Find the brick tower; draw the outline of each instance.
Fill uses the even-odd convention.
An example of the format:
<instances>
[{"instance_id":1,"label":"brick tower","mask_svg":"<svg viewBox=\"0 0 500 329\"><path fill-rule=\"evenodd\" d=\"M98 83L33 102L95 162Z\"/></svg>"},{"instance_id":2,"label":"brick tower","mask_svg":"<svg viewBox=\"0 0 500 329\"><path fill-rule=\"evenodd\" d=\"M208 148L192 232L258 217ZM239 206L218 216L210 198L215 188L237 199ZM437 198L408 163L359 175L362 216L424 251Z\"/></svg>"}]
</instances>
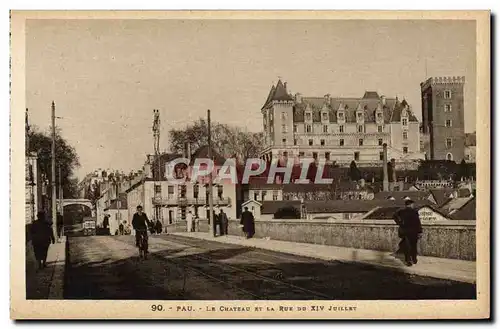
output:
<instances>
[{"instance_id":1,"label":"brick tower","mask_svg":"<svg viewBox=\"0 0 500 329\"><path fill-rule=\"evenodd\" d=\"M464 118L464 91L465 77L431 77L421 84L422 116L422 133L429 141L424 148L428 159L433 160L452 160L459 163L464 157L465 141Z\"/></svg>"}]
</instances>

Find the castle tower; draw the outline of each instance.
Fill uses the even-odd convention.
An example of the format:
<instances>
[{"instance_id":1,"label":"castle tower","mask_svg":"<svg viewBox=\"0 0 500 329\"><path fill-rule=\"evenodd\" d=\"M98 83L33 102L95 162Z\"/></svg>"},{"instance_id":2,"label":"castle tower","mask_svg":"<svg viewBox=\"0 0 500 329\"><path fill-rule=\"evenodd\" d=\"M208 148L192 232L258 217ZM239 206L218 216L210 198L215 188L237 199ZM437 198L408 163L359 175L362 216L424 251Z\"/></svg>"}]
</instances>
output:
<instances>
[{"instance_id":1,"label":"castle tower","mask_svg":"<svg viewBox=\"0 0 500 329\"><path fill-rule=\"evenodd\" d=\"M423 147L428 159L433 160L452 160L459 163L464 157L465 141L464 118L464 91L465 77L431 77L421 84L422 116L422 134L428 138L428 143Z\"/></svg>"},{"instance_id":2,"label":"castle tower","mask_svg":"<svg viewBox=\"0 0 500 329\"><path fill-rule=\"evenodd\" d=\"M263 123L265 143L265 149L268 149L276 147L285 148L288 146L293 145L294 141L293 122L293 107L294 101L291 95L288 93L286 84L279 80L276 86L272 86L271 90L265 103L261 110L263 117ZM272 151L263 155L266 160L272 160L273 156Z\"/></svg>"}]
</instances>

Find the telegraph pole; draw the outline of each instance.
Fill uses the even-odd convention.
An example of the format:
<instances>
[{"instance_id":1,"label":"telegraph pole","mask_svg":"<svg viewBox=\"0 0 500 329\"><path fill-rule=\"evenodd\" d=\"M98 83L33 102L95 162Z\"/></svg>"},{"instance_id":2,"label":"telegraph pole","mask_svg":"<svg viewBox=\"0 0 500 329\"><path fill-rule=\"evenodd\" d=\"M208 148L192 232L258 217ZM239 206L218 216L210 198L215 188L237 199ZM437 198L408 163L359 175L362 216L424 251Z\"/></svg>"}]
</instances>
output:
<instances>
[{"instance_id":1,"label":"telegraph pole","mask_svg":"<svg viewBox=\"0 0 500 329\"><path fill-rule=\"evenodd\" d=\"M52 228L55 236L57 236L57 227L56 223L57 219L57 206L56 201L57 203L56 184L56 164L55 155L56 157L55 148L56 143L55 116L55 104L52 100L51 116L52 126L52 137L51 160L52 168L51 174L52 174L51 178L52 196Z\"/></svg>"},{"instance_id":2,"label":"telegraph pole","mask_svg":"<svg viewBox=\"0 0 500 329\"><path fill-rule=\"evenodd\" d=\"M212 173L212 169L209 174L209 185L208 183L209 189L209 221L210 231L213 235L215 238L216 234L213 212L213 190ZM212 160L211 139L211 129L210 110L207 110L207 114L208 118L207 122L208 124L208 156L210 160Z\"/></svg>"},{"instance_id":3,"label":"telegraph pole","mask_svg":"<svg viewBox=\"0 0 500 329\"><path fill-rule=\"evenodd\" d=\"M63 222L63 229L61 233L61 236L65 235L64 234L64 209L63 198L62 179L62 175L61 166L59 166L59 200L60 214L62 218Z\"/></svg>"}]
</instances>

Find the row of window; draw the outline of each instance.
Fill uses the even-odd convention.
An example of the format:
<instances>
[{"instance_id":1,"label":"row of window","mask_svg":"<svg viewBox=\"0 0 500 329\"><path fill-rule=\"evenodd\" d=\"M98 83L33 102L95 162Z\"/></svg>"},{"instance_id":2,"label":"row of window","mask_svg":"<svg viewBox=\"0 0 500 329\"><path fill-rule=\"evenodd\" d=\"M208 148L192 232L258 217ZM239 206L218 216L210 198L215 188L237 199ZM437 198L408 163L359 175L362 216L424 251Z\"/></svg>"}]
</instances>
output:
<instances>
[{"instance_id":1,"label":"row of window","mask_svg":"<svg viewBox=\"0 0 500 329\"><path fill-rule=\"evenodd\" d=\"M273 191L273 201L278 201L279 193L278 191ZM261 196L260 201L264 201L267 193L267 191L261 191L260 194ZM259 192L255 191L254 192L254 199L255 201L259 201Z\"/></svg>"},{"instance_id":2,"label":"row of window","mask_svg":"<svg viewBox=\"0 0 500 329\"><path fill-rule=\"evenodd\" d=\"M359 147L364 145L364 139L360 138L362 139L358 139L358 143ZM343 139L339 139L339 146L344 146L345 144L345 140ZM309 138L308 143L309 147L314 145L314 140ZM320 139L320 145L325 147L326 143L325 139ZM408 138L408 134L407 132L403 132L403 140L407 140ZM378 145L381 146L383 145L383 139L378 139ZM287 139L285 138L286 139L282 139L282 144L285 145L287 144ZM298 145L299 144L297 139L294 139L294 145Z\"/></svg>"},{"instance_id":3,"label":"row of window","mask_svg":"<svg viewBox=\"0 0 500 329\"><path fill-rule=\"evenodd\" d=\"M329 119L329 113L327 112L322 112L322 121L328 121ZM312 121L312 113L310 112L306 112L305 115L305 121ZM338 121L339 120L344 120L345 118L344 113L342 112L337 112ZM364 118L364 112L357 112L357 119L359 120L363 120ZM379 111L376 116L377 121L383 120L383 114ZM286 120L287 116L287 112L282 112L282 120Z\"/></svg>"},{"instance_id":4,"label":"row of window","mask_svg":"<svg viewBox=\"0 0 500 329\"><path fill-rule=\"evenodd\" d=\"M182 198L186 198L187 196L187 189L185 185L178 185L180 186L179 197ZM193 198L197 199L199 196L199 185L193 185ZM168 198L172 198L174 194L174 186L170 185L167 188ZM217 194L219 198L223 198L223 186L218 184L217 189ZM155 188L155 194L161 194L162 189L162 185L156 185ZM209 190L205 190L206 198L208 199Z\"/></svg>"},{"instance_id":5,"label":"row of window","mask_svg":"<svg viewBox=\"0 0 500 329\"><path fill-rule=\"evenodd\" d=\"M357 151L355 152L354 153L354 157L353 157L355 161L359 161L360 157L360 153L361 152ZM326 161L330 161L331 159L331 153L329 152L325 152L324 155L324 159L325 157ZM312 155L313 159L318 159L318 152L313 152ZM403 147L403 153L406 154L408 153L408 147ZM379 152L379 160L383 160L383 152ZM305 156L305 152L299 152L299 157L303 157ZM286 152L283 152L283 156L286 157L288 156L288 152L284 151Z\"/></svg>"}]
</instances>

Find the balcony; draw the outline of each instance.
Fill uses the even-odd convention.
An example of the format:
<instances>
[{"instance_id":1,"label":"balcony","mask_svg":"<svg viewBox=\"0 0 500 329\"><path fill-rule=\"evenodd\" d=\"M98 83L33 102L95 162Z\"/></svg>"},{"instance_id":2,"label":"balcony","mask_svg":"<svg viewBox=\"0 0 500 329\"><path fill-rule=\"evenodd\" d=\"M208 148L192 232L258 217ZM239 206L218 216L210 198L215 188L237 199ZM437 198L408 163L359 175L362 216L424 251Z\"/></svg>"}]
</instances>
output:
<instances>
[{"instance_id":1,"label":"balcony","mask_svg":"<svg viewBox=\"0 0 500 329\"><path fill-rule=\"evenodd\" d=\"M152 200L153 205L170 206L203 206L208 205L206 198L175 198L157 197L153 197ZM213 206L231 206L231 198L225 197L220 198L215 196L213 199Z\"/></svg>"}]
</instances>

